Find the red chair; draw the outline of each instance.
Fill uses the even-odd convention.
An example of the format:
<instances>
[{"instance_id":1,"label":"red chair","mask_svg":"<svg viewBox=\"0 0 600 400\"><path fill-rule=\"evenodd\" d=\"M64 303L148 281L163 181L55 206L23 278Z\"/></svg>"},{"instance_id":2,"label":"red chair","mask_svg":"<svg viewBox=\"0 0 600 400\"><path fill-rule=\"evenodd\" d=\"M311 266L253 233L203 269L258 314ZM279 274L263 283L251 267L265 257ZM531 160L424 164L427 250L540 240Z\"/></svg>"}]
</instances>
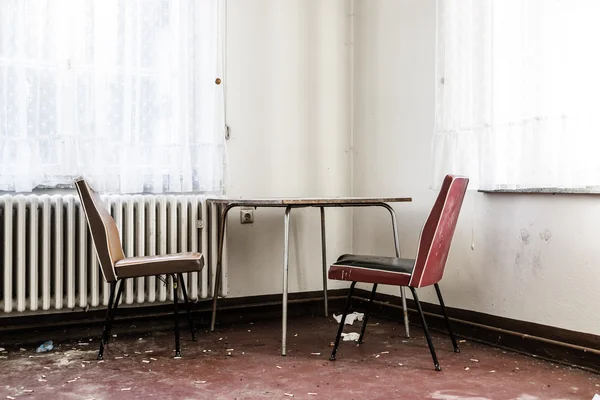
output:
<instances>
[{"instance_id":1,"label":"red chair","mask_svg":"<svg viewBox=\"0 0 600 400\"><path fill-rule=\"evenodd\" d=\"M428 286L434 285L449 332L455 352L459 352L456 340L453 334L438 283L442 278L452 239L468 184L468 178L446 175L440 192L429 216L422 230L416 259L405 259L393 257L388 257L353 255L343 255L330 267L328 275L329 279L352 281L330 360L335 360L345 320L349 307L351 298L356 282L373 283L373 288L364 318L359 339L356 343L361 344L378 284L405 286L410 288L419 313L429 348L437 371L441 370L418 297L415 289Z\"/></svg>"}]
</instances>

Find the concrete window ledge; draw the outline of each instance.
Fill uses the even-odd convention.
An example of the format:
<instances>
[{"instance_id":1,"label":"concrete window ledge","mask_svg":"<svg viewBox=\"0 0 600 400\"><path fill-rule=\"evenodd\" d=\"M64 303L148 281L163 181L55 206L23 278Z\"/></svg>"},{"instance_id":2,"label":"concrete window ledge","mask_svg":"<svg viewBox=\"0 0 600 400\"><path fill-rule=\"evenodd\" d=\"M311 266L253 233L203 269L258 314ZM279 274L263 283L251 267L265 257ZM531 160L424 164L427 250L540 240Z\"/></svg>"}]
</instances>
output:
<instances>
[{"instance_id":1,"label":"concrete window ledge","mask_svg":"<svg viewBox=\"0 0 600 400\"><path fill-rule=\"evenodd\" d=\"M549 194L554 195L558 194L565 195L600 195L600 187L590 187L588 188L583 188L579 189L573 188L536 188L514 189L506 189L484 190L478 190L478 192L488 194Z\"/></svg>"}]
</instances>

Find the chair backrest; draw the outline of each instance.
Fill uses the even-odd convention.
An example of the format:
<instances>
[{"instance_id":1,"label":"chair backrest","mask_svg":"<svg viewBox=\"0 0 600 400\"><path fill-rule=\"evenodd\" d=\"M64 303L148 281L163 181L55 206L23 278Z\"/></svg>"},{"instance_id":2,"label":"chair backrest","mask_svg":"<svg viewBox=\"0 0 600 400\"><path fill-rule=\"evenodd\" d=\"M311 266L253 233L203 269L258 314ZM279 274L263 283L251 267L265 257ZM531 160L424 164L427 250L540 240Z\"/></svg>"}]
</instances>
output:
<instances>
[{"instance_id":1,"label":"chair backrest","mask_svg":"<svg viewBox=\"0 0 600 400\"><path fill-rule=\"evenodd\" d=\"M444 179L440 192L421 233L417 255L409 286L416 287L423 287L437 283L442 278L451 243L469 180L465 177L447 175Z\"/></svg>"},{"instance_id":2,"label":"chair backrest","mask_svg":"<svg viewBox=\"0 0 600 400\"><path fill-rule=\"evenodd\" d=\"M124 255L117 226L114 220L104 206L99 196L87 183L84 179L77 179L75 183L84 211L95 248L98 255L103 275L107 282L114 282L117 280L115 268L115 263L124 258Z\"/></svg>"}]
</instances>

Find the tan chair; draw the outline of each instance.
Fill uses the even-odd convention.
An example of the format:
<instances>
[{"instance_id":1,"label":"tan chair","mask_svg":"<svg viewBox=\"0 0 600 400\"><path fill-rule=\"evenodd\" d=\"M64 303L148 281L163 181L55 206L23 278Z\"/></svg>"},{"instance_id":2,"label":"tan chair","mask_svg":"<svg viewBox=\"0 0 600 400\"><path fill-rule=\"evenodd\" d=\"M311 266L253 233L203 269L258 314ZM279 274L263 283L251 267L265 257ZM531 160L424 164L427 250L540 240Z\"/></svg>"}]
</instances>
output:
<instances>
[{"instance_id":1,"label":"tan chair","mask_svg":"<svg viewBox=\"0 0 600 400\"><path fill-rule=\"evenodd\" d=\"M173 279L173 289L175 316L175 331L176 357L181 357L178 306L178 284L180 283L185 302L189 322L193 340L196 340L185 284L181 274L201 271L204 265L204 258L202 254L194 252L163 255L125 258L120 240L118 229L114 220L105 208L100 198L83 179L76 179L75 183L86 217L93 241L101 266L101 270L105 279L110 285L110 294L98 359L103 359L104 347L108 344L111 328L124 286L124 281L128 278L133 278L157 275L171 275Z\"/></svg>"}]
</instances>

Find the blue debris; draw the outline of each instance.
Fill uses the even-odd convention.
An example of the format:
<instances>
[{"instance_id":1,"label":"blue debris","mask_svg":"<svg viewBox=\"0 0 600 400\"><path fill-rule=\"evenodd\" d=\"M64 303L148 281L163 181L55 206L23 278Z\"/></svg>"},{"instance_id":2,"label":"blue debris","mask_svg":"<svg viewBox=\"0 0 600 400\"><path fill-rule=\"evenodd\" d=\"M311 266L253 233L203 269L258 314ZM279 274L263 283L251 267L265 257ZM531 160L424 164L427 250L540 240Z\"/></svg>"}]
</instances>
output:
<instances>
[{"instance_id":1,"label":"blue debris","mask_svg":"<svg viewBox=\"0 0 600 400\"><path fill-rule=\"evenodd\" d=\"M41 345L36 349L36 353L42 353L50 351L54 348L52 340L46 342Z\"/></svg>"}]
</instances>

